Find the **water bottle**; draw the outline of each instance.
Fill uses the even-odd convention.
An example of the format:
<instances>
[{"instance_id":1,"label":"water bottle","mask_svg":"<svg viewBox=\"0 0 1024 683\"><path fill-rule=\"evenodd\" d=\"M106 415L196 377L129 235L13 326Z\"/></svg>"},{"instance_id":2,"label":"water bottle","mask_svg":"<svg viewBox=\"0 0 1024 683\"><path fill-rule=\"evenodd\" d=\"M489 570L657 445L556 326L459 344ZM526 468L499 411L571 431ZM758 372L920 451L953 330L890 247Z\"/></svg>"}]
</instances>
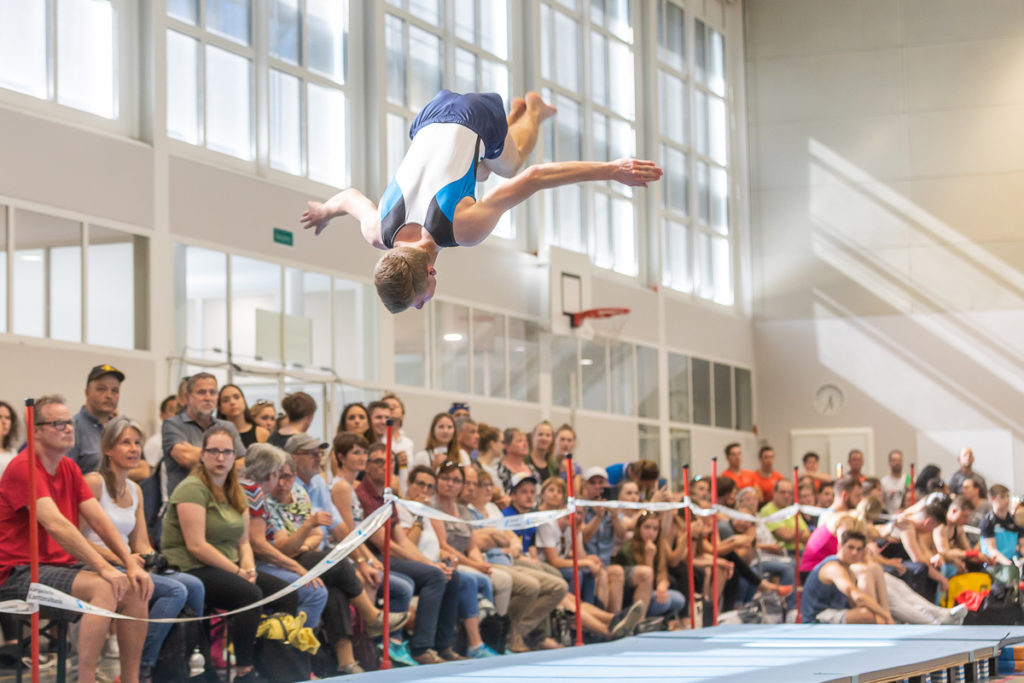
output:
<instances>
[{"instance_id":1,"label":"water bottle","mask_svg":"<svg viewBox=\"0 0 1024 683\"><path fill-rule=\"evenodd\" d=\"M188 661L189 669L189 676L194 677L202 675L205 671L205 658L196 646Z\"/></svg>"}]
</instances>

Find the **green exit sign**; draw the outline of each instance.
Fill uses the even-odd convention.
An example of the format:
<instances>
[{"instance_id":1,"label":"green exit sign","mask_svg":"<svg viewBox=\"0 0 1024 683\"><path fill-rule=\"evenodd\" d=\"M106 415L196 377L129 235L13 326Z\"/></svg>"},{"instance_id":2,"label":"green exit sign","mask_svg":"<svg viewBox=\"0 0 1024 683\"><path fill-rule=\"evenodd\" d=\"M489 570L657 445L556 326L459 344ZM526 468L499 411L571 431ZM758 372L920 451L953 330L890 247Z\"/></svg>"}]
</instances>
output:
<instances>
[{"instance_id":1,"label":"green exit sign","mask_svg":"<svg viewBox=\"0 0 1024 683\"><path fill-rule=\"evenodd\" d=\"M273 239L274 243L289 246L293 246L293 233L290 231L278 228L273 228Z\"/></svg>"}]
</instances>

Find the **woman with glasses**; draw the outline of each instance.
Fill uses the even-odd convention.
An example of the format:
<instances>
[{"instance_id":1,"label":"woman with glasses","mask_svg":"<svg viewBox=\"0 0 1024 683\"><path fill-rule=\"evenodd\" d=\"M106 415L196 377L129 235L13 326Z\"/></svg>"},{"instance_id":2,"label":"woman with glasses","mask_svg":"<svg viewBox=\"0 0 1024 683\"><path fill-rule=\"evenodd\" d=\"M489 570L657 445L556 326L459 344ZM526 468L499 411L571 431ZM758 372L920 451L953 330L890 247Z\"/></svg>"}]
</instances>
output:
<instances>
[{"instance_id":1,"label":"woman with glasses","mask_svg":"<svg viewBox=\"0 0 1024 683\"><path fill-rule=\"evenodd\" d=\"M426 443L425 450L418 452L412 460L411 467L423 466L435 471L446 461L456 463L461 462L461 450L455 436L456 432L454 419L448 413L437 413L432 420Z\"/></svg>"},{"instance_id":2,"label":"woman with glasses","mask_svg":"<svg viewBox=\"0 0 1024 683\"><path fill-rule=\"evenodd\" d=\"M267 573L257 571L250 541L248 505L235 468L234 433L223 426L215 426L204 434L199 462L193 470L174 490L170 497L162 528L163 550L168 561L200 579L204 583L207 608L230 610L247 606L285 587L287 583ZM253 609L232 616L229 630L237 663L235 683L261 682L265 680L254 670L254 650L261 611ZM296 593L290 593L269 604L270 610L296 614L298 605Z\"/></svg>"},{"instance_id":3,"label":"woman with glasses","mask_svg":"<svg viewBox=\"0 0 1024 683\"><path fill-rule=\"evenodd\" d=\"M492 565L484 558L474 538L473 528L467 524L446 521L435 526L441 549L455 558L462 583L475 585L475 593L493 605L497 614L504 616L507 612L512 586L512 577L500 568ZM447 462L441 466L437 476L437 491L435 507L448 515L466 520L473 520L467 507L458 501L465 487L476 488L477 474L474 469ZM471 646L468 653L471 658L481 658L498 654L482 644L475 648ZM465 613L472 611L467 608L460 611ZM472 478L467 477L467 472L472 472Z\"/></svg>"},{"instance_id":4,"label":"woman with glasses","mask_svg":"<svg viewBox=\"0 0 1024 683\"><path fill-rule=\"evenodd\" d=\"M243 445L247 448L252 444L266 442L271 432L256 423L247 405L243 392L236 384L226 384L219 390L217 406L217 418L229 421L235 425Z\"/></svg>"},{"instance_id":5,"label":"woman with glasses","mask_svg":"<svg viewBox=\"0 0 1024 683\"><path fill-rule=\"evenodd\" d=\"M141 425L124 416L113 419L105 425L100 438L101 461L98 471L83 476L86 483L132 552L132 559L145 569L146 557L155 552L150 544L143 512L143 496L141 488L128 477L129 472L136 467L141 459L143 436ZM149 615L151 619L176 618L186 605L198 616L203 615L204 585L199 579L185 572L150 573L155 588L151 597ZM149 680L164 640L171 628L171 623L149 623L141 660L140 681ZM110 551L96 532L82 519L80 525L83 535L107 561L116 566L121 564L120 559Z\"/></svg>"}]
</instances>

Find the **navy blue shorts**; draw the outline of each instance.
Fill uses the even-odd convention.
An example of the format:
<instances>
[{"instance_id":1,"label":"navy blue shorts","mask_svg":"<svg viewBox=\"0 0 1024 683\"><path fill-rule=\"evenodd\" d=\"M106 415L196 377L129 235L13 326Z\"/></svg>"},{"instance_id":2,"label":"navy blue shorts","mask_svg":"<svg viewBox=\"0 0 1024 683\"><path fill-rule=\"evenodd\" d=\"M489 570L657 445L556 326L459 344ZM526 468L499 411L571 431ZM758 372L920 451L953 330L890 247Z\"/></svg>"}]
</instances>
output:
<instances>
[{"instance_id":1,"label":"navy blue shorts","mask_svg":"<svg viewBox=\"0 0 1024 683\"><path fill-rule=\"evenodd\" d=\"M497 93L478 93L460 94L445 90L441 90L419 113L411 125L409 134L411 139L425 126L435 123L456 123L471 129L479 135L485 145L484 159L496 159L501 155L508 129L506 116L502 99Z\"/></svg>"}]
</instances>

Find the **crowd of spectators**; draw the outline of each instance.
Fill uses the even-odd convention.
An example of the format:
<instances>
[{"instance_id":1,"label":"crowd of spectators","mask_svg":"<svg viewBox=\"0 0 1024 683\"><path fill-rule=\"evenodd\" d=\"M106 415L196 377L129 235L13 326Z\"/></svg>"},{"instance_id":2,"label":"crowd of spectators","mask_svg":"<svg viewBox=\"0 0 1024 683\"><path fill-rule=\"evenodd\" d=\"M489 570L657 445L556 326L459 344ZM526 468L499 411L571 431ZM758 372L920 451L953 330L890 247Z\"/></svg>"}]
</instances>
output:
<instances>
[{"instance_id":1,"label":"crowd of spectators","mask_svg":"<svg viewBox=\"0 0 1024 683\"><path fill-rule=\"evenodd\" d=\"M478 423L462 402L434 415L421 450L403 429L405 406L397 395L346 406L330 443L308 432L319 406L300 391L284 397L280 412L266 400L248 405L242 388L203 372L184 379L178 393L160 403L161 433L150 435L118 406L123 372L103 364L87 374L84 405L74 415L62 396L48 395L35 401L36 491L30 492L23 431L12 405L0 403L0 599L24 599L28 586L27 500L36 495L40 526L41 582L99 606L135 617L168 617L244 607L282 589L320 563L330 549L385 503L387 423L391 420L394 495L445 514L444 521L398 504L391 515L390 619L383 623L383 527L327 572L264 607L303 617L334 655L339 673L360 672L354 645L358 638L387 639L392 660L409 666L562 647L565 615L576 611L570 516L515 530L470 526L469 521L566 508L569 476L578 500L682 501L653 462L642 460L603 467L578 454L574 428L542 422L527 430ZM776 600L795 618L797 574L804 584L801 619L809 623L955 623L964 612L935 604L952 575L988 564L1012 565L1019 558L1019 528L1006 486L985 484L966 448L947 484L931 464L911 483L900 450L888 454L889 472L878 479L864 474L864 454L852 450L838 479L820 470L820 456L807 452L797 483L775 470L775 451L762 446L754 470L743 469L742 446L731 443L724 451L726 467L714 483L722 510L711 512L712 481L702 473L689 481L692 504L707 512L692 515L689 543L682 509L659 511L583 505L576 510L581 621L590 640L607 640L644 630L686 628L693 609L716 605L724 614L760 598ZM78 680L91 682L105 646L119 655L123 683L150 680L170 624L122 620L113 628L104 616L84 615L78 633ZM254 650L261 613L255 608L233 616L229 630L238 682L259 681ZM796 503L806 507L785 519L768 518ZM4 636L12 639L13 617L3 617ZM688 605L691 574L696 605Z\"/></svg>"}]
</instances>

